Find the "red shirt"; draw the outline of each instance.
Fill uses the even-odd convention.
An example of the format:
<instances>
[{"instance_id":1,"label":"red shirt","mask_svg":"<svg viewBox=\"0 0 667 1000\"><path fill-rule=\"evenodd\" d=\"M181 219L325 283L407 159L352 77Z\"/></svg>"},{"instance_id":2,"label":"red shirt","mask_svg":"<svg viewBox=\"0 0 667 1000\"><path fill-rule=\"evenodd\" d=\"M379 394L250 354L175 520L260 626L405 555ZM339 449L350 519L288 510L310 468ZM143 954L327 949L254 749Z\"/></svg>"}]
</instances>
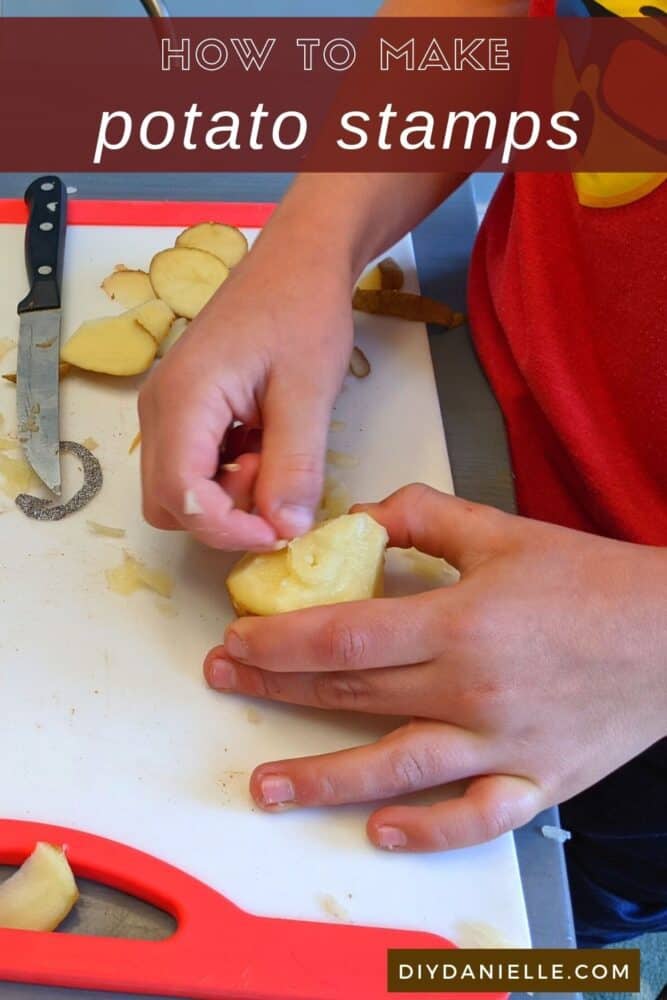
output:
<instances>
[{"instance_id":1,"label":"red shirt","mask_svg":"<svg viewBox=\"0 0 667 1000\"><path fill-rule=\"evenodd\" d=\"M506 420L520 513L528 516L616 538L667 546L667 182L627 205L592 209L579 203L571 175L518 174L504 177L480 231L473 256L469 286L469 310L474 342Z\"/></svg>"}]
</instances>

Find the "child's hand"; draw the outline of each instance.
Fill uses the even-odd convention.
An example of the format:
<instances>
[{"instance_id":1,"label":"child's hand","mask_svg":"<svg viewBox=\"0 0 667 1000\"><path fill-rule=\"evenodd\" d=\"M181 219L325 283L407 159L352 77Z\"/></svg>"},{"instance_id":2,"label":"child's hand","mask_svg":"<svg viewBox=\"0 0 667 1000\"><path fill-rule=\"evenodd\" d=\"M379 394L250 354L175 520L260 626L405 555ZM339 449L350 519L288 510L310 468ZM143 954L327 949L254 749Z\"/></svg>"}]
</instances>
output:
<instances>
[{"instance_id":1,"label":"child's hand","mask_svg":"<svg viewBox=\"0 0 667 1000\"><path fill-rule=\"evenodd\" d=\"M263 808L343 804L391 797L460 779L471 779L464 796L427 807L388 805L372 813L367 833L378 847L435 851L484 841L527 822L544 807L573 797L667 733L667 678L665 674L667 562L665 551L612 541L517 517L446 496L424 486L410 486L366 510L388 529L392 546L415 547L448 560L462 571L456 586L414 596L310 609L269 618L242 618L228 629L224 645L209 652L204 670L212 687L303 705L414 717L412 721L371 745L316 757L262 764L253 774L250 789Z\"/></svg>"},{"instance_id":2,"label":"child's hand","mask_svg":"<svg viewBox=\"0 0 667 1000\"><path fill-rule=\"evenodd\" d=\"M321 493L330 413L347 367L352 344L351 278L344 269L331 266L325 232L319 235L324 247L301 246L297 235L282 240L279 229L267 232L151 375L140 395L142 477L144 513L149 523L158 528L188 530L206 544L221 549L267 549L280 537L292 537L308 530ZM237 459L239 469L217 475L221 442L234 419L263 430L261 456L248 452Z\"/></svg>"}]
</instances>

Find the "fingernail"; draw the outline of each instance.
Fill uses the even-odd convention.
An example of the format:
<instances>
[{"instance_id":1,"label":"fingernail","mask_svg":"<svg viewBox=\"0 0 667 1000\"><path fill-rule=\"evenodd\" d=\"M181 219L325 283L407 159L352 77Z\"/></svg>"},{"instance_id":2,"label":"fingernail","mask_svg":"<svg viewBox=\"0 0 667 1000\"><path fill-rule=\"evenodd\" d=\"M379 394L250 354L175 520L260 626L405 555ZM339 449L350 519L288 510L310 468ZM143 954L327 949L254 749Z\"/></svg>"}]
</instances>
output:
<instances>
[{"instance_id":1,"label":"fingernail","mask_svg":"<svg viewBox=\"0 0 667 1000\"><path fill-rule=\"evenodd\" d=\"M262 800L265 805L286 805L294 803L295 799L295 792L294 787L290 779L282 775L269 775L261 779L260 786L261 796Z\"/></svg>"},{"instance_id":2,"label":"fingernail","mask_svg":"<svg viewBox=\"0 0 667 1000\"><path fill-rule=\"evenodd\" d=\"M239 660L243 660L247 658L248 652L248 648L246 640L241 637L235 630L231 629L226 633L224 640L225 651L233 658Z\"/></svg>"},{"instance_id":3,"label":"fingernail","mask_svg":"<svg viewBox=\"0 0 667 1000\"><path fill-rule=\"evenodd\" d=\"M304 506L292 504L283 504L278 511L278 515L280 519L282 531L295 535L300 535L305 533L312 527L313 521L313 514L312 510Z\"/></svg>"},{"instance_id":4,"label":"fingernail","mask_svg":"<svg viewBox=\"0 0 667 1000\"><path fill-rule=\"evenodd\" d=\"M377 846L390 851L399 848L407 846L407 838L402 830L392 827L386 826L378 827L377 834Z\"/></svg>"},{"instance_id":5,"label":"fingernail","mask_svg":"<svg viewBox=\"0 0 667 1000\"><path fill-rule=\"evenodd\" d=\"M215 659L210 663L209 674L209 683L214 688L222 690L230 690L234 688L236 684L237 676L235 668L228 660L222 659Z\"/></svg>"}]
</instances>

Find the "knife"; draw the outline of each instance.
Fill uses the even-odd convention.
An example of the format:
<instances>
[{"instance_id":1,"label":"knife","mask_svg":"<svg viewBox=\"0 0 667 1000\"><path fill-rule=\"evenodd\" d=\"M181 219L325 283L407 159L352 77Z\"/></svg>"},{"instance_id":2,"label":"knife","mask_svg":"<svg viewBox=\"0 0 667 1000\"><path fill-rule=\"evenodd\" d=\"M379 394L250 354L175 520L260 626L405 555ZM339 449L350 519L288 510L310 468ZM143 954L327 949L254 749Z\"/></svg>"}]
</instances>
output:
<instances>
[{"instance_id":1,"label":"knife","mask_svg":"<svg viewBox=\"0 0 667 1000\"><path fill-rule=\"evenodd\" d=\"M66 227L67 189L57 176L43 176L31 183L24 195L29 214L25 240L25 255L30 291L17 307L20 318L17 371L17 430L27 459L34 471L51 491L61 495L59 407L59 375L61 312L61 290Z\"/></svg>"}]
</instances>

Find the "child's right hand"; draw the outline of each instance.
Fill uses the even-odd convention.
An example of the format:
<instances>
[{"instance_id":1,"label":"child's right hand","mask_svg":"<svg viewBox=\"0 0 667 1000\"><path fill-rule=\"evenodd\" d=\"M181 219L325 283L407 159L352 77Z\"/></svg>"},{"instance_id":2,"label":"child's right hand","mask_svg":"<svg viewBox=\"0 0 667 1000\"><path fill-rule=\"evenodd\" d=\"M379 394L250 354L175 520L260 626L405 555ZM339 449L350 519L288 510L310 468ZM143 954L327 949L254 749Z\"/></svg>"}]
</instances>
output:
<instances>
[{"instance_id":1,"label":"child's right hand","mask_svg":"<svg viewBox=\"0 0 667 1000\"><path fill-rule=\"evenodd\" d=\"M142 439L142 477L145 517L150 524L163 529L186 529L211 547L236 550L270 548L277 538L296 536L309 529L322 489L327 436L331 410L347 367L352 344L351 276L344 266L334 267L326 233L316 234L306 249L293 236L282 240L274 227L255 247L151 375L140 394L139 405ZM239 456L240 469L216 477L221 442L233 419L263 430L261 453Z\"/></svg>"}]
</instances>

